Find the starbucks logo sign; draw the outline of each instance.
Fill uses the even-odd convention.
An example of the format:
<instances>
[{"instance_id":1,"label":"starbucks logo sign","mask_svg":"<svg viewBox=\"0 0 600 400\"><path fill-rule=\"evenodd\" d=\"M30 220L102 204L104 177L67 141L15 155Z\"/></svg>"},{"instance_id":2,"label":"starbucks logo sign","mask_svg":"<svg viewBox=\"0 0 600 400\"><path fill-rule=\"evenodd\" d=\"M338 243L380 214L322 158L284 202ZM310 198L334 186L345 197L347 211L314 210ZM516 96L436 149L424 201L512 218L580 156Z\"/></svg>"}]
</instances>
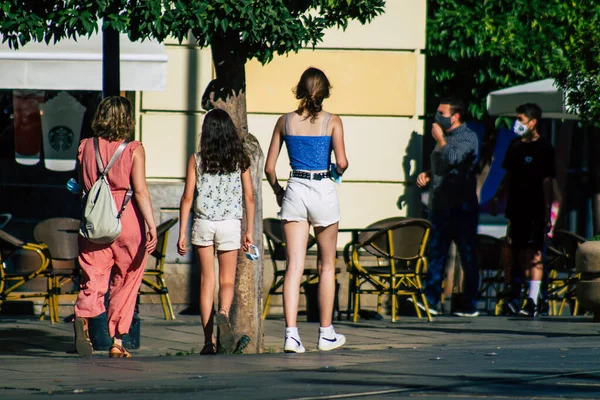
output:
<instances>
[{"instance_id":1,"label":"starbucks logo sign","mask_svg":"<svg viewBox=\"0 0 600 400\"><path fill-rule=\"evenodd\" d=\"M74 135L73 131L69 128L65 126L55 126L50 130L49 135L49 141L52 148L57 151L66 151L71 147L73 143Z\"/></svg>"}]
</instances>

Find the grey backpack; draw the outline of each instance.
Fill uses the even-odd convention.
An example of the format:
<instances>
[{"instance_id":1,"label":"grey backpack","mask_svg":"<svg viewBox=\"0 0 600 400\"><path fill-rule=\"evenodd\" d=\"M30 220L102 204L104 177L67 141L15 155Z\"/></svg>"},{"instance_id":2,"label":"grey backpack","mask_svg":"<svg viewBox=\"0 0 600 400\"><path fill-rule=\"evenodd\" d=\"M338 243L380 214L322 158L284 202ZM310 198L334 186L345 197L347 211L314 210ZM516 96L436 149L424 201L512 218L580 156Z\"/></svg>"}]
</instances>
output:
<instances>
[{"instance_id":1,"label":"grey backpack","mask_svg":"<svg viewBox=\"0 0 600 400\"><path fill-rule=\"evenodd\" d=\"M94 146L99 176L88 192L83 195L83 212L79 234L94 243L103 244L107 244L113 242L119 235L121 231L121 216L132 196L132 190L129 188L126 194L120 211L118 211L107 179L107 175L109 171L118 159L130 141L126 140L120 145L105 168L100 155L98 138L94 138Z\"/></svg>"}]
</instances>

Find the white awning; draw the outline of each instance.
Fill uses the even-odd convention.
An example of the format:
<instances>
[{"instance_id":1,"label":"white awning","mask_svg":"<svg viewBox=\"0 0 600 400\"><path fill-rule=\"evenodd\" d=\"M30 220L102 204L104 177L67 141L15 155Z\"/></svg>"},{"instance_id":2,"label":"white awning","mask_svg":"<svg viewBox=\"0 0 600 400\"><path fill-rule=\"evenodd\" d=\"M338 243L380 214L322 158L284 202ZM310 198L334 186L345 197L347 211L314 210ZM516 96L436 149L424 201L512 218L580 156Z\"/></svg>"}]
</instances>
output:
<instances>
[{"instance_id":1,"label":"white awning","mask_svg":"<svg viewBox=\"0 0 600 400\"><path fill-rule=\"evenodd\" d=\"M64 39L57 43L48 45L44 43L31 42L15 50L9 48L7 43L0 44L0 88L5 89L73 90L102 90L102 32L88 38L84 36L76 40ZM166 70L167 56L165 46L155 41L131 42L126 35L120 34L120 87L122 91L166 90Z\"/></svg>"},{"instance_id":2,"label":"white awning","mask_svg":"<svg viewBox=\"0 0 600 400\"><path fill-rule=\"evenodd\" d=\"M546 79L491 92L487 95L487 109L489 114L493 116L516 116L516 107L525 103L535 103L539 105L542 110L543 118L570 119L578 119L577 114L568 112L565 100L566 97L562 90L556 87L553 79Z\"/></svg>"}]
</instances>

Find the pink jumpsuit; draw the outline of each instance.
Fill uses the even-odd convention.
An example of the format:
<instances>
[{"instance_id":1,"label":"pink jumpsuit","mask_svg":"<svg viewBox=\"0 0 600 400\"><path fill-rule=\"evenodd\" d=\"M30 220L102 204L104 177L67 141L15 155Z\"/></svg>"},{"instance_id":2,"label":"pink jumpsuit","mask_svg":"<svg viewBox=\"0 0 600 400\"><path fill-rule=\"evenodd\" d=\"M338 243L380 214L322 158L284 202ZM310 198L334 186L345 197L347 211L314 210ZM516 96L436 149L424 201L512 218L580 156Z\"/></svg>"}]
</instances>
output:
<instances>
[{"instance_id":1,"label":"pink jumpsuit","mask_svg":"<svg viewBox=\"0 0 600 400\"><path fill-rule=\"evenodd\" d=\"M77 317L89 318L98 316L105 311L104 298L110 282L109 304L107 314L109 333L111 337L128 333L133 317L137 294L142 280L147 257L146 246L145 223L133 196L121 217L122 227L121 233L115 241L109 244L95 244L79 235L79 262L83 272L78 296L75 306L75 313ZM130 187L133 151L142 144L138 141L132 141L125 149L118 160L109 171L108 179L117 208L121 208L127 189ZM78 159L81 166L84 187L87 192L96 180L98 175L93 139L84 139L79 146ZM105 166L121 143L120 141L110 142L101 138L99 142L100 154Z\"/></svg>"}]
</instances>

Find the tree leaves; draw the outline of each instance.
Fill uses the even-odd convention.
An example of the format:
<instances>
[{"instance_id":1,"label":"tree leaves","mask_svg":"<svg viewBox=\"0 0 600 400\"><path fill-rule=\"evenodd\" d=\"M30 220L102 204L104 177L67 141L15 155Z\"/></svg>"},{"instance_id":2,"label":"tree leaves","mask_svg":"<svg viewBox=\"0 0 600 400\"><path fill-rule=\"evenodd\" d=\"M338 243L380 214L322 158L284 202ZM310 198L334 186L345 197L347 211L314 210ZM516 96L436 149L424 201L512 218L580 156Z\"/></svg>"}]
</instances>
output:
<instances>
[{"instance_id":1,"label":"tree leaves","mask_svg":"<svg viewBox=\"0 0 600 400\"><path fill-rule=\"evenodd\" d=\"M102 19L103 25L128 34L133 41L151 38L163 41L168 37L174 37L181 42L192 33L199 46L208 46L215 35L224 35L234 32L239 35L247 59L255 58L262 63L270 62L275 54L284 54L292 51L296 52L304 46L310 45L314 46L321 41L325 30L334 27L346 28L349 20L357 20L365 24L383 12L385 0L157 0L50 0L33 2L24 0L5 0L0 7L2 22L0 32L13 49L32 40L57 41L65 37L73 38L83 35L90 35L98 30L98 20Z\"/></svg>"},{"instance_id":2,"label":"tree leaves","mask_svg":"<svg viewBox=\"0 0 600 400\"><path fill-rule=\"evenodd\" d=\"M600 87L597 77L599 73L600 36L597 29L600 12L600 3L593 0L566 1L558 0L430 0L427 29L427 45L431 90L434 96L456 95L468 101L471 114L478 119L484 118L485 110L485 97L490 91L536 80L554 77L569 94L569 101L588 120L600 117L598 106Z\"/></svg>"}]
</instances>

